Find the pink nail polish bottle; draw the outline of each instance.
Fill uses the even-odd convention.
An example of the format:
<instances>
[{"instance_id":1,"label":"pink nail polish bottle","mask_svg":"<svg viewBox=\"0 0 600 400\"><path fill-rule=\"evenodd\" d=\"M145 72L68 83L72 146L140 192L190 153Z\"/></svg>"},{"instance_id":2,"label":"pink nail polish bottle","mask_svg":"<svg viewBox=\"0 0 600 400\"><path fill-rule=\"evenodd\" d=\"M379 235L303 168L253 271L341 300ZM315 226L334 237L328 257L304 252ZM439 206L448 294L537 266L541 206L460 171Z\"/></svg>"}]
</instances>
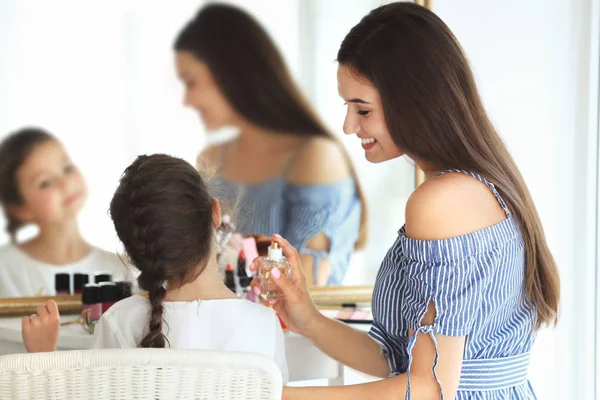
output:
<instances>
[{"instance_id":1,"label":"pink nail polish bottle","mask_svg":"<svg viewBox=\"0 0 600 400\"><path fill-rule=\"evenodd\" d=\"M102 308L100 288L97 284L89 283L84 286L82 292L82 309L85 310L90 309L90 318L92 321L96 321L100 319L102 312Z\"/></svg>"},{"instance_id":2,"label":"pink nail polish bottle","mask_svg":"<svg viewBox=\"0 0 600 400\"><path fill-rule=\"evenodd\" d=\"M100 293L102 309L102 313L105 313L110 307L116 303L118 294L117 292L117 288L114 282L101 282L99 285L100 289Z\"/></svg>"}]
</instances>

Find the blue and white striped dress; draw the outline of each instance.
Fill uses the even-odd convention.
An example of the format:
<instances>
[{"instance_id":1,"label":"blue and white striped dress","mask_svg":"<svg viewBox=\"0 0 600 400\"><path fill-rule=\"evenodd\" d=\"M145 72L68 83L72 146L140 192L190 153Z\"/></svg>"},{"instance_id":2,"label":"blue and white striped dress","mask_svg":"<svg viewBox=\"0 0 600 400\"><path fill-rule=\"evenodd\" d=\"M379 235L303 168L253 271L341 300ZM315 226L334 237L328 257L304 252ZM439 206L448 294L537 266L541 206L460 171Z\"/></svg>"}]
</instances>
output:
<instances>
[{"instance_id":1,"label":"blue and white striped dress","mask_svg":"<svg viewBox=\"0 0 600 400\"><path fill-rule=\"evenodd\" d=\"M477 174L456 170L444 172L459 172L468 174L486 184L495 195L508 217L496 225L462 236L440 240L418 240L407 237L403 226L398 238L385 257L376 280L372 301L374 322L369 335L379 343L390 364L391 376L407 372L410 379L411 351L417 339L417 332L427 333L435 342L435 334L450 336L466 336L465 348L457 399L484 400L513 399L536 399L527 377L529 355L536 336L532 328L537 318L536 310L524 299L525 259L524 243L517 220L510 212L493 184ZM433 325L420 325L431 301L435 304L437 314ZM415 335L408 337L408 329L415 329Z\"/></svg>"}]
</instances>

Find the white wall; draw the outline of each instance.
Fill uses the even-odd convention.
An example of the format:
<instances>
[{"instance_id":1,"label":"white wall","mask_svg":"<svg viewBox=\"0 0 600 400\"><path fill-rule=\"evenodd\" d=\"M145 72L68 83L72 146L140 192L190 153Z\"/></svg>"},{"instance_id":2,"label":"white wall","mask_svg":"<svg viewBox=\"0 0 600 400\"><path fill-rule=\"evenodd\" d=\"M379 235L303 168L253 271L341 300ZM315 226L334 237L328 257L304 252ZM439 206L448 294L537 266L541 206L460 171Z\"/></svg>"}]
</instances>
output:
<instances>
[{"instance_id":1,"label":"white wall","mask_svg":"<svg viewBox=\"0 0 600 400\"><path fill-rule=\"evenodd\" d=\"M0 8L0 139L8 133L25 125L39 125L49 130L65 143L73 158L79 165L90 186L90 197L80 217L83 235L95 245L111 250L118 249L118 242L111 222L107 214L108 205L122 171L138 154L160 152L172 154L193 162L207 139L202 125L196 113L182 106L183 90L175 75L172 47L176 34L203 4L203 0L187 0L146 2L141 0L109 1L94 5L76 0L59 0L48 2L41 0L1 0ZM256 16L275 39L292 71L298 75L300 53L299 48L298 1L273 2L269 0L227 1L240 5ZM9 240L3 229L4 220L0 215L0 244Z\"/></svg>"},{"instance_id":2,"label":"white wall","mask_svg":"<svg viewBox=\"0 0 600 400\"><path fill-rule=\"evenodd\" d=\"M531 379L540 399L593 399L594 297L594 257L596 130L594 121L597 114L597 58L591 65L591 56L597 57L597 32L595 26L598 19L597 6L592 11L592 2L583 0L514 0L492 1L460 0L434 0L433 8L455 33L470 59L486 106L496 126L516 160L535 200L550 245L560 269L562 284L561 319L557 328L542 331L535 348L530 370Z\"/></svg>"}]
</instances>

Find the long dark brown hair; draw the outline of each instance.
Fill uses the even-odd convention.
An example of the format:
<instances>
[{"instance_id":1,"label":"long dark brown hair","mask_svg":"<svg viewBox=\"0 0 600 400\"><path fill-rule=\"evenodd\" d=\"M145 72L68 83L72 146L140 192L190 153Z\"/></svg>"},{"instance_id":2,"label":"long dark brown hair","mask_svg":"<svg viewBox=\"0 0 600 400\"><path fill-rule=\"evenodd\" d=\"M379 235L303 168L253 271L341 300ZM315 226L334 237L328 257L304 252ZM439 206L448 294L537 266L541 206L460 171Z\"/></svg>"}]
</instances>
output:
<instances>
[{"instance_id":1,"label":"long dark brown hair","mask_svg":"<svg viewBox=\"0 0 600 400\"><path fill-rule=\"evenodd\" d=\"M162 332L163 324L163 302L166 295L166 284L178 286L195 279L204 269L211 253L213 237L212 200L205 183L193 166L183 160L162 154L147 156L140 156L126 169L110 204L110 212L116 231L133 266L141 272L138 278L139 287L147 292L151 306L151 315L149 323L149 332L140 343L139 347L165 347L166 339Z\"/></svg>"},{"instance_id":2,"label":"long dark brown hair","mask_svg":"<svg viewBox=\"0 0 600 400\"><path fill-rule=\"evenodd\" d=\"M343 151L356 185L358 195L362 205L360 230L356 247L361 248L367 240L367 208L364 195L351 159L341 144L316 115L292 78L283 58L267 33L257 21L249 14L237 7L223 4L209 4L200 9L197 15L185 26L176 39L174 46L176 51L187 51L206 64L220 89L236 111L249 122L276 133L292 134L309 137L322 137L334 140Z\"/></svg>"},{"instance_id":3,"label":"long dark brown hair","mask_svg":"<svg viewBox=\"0 0 600 400\"><path fill-rule=\"evenodd\" d=\"M338 52L338 62L373 84L380 94L389 131L396 145L410 156L440 169L458 169L476 172L493 182L518 221L523 237L526 255L525 294L537 310L536 328L556 321L559 301L559 277L555 261L548 247L541 223L532 198L516 165L489 119L479 96L471 69L460 45L454 35L441 19L424 7L406 2L399 2L379 7L363 18L345 37Z\"/></svg>"},{"instance_id":4,"label":"long dark brown hair","mask_svg":"<svg viewBox=\"0 0 600 400\"><path fill-rule=\"evenodd\" d=\"M12 242L16 241L17 232L25 223L19 219L10 212L10 206L14 206L23 204L23 199L19 187L17 176L18 170L35 148L39 145L46 142L56 140L55 137L43 129L35 127L27 127L10 134L0 143L0 203L2 204L7 222L6 226L6 230L10 237Z\"/></svg>"}]
</instances>

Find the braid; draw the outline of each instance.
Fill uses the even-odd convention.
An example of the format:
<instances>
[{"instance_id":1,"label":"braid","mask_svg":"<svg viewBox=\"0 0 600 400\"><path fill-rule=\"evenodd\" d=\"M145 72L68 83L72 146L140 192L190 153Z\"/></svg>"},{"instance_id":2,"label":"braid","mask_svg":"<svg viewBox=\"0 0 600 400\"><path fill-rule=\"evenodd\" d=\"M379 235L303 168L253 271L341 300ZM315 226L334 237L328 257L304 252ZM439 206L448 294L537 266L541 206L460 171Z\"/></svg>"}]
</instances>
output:
<instances>
[{"instance_id":1,"label":"braid","mask_svg":"<svg viewBox=\"0 0 600 400\"><path fill-rule=\"evenodd\" d=\"M155 282L153 287L148 290L149 294L149 299L151 306L151 313L149 325L150 331L142 340L139 347L146 348L164 348L165 346L166 338L162 332L163 322L163 315L164 309L163 302L166 295L166 290L161 282Z\"/></svg>"},{"instance_id":2,"label":"braid","mask_svg":"<svg viewBox=\"0 0 600 400\"><path fill-rule=\"evenodd\" d=\"M166 273L165 266L158 262L160 252L156 240L157 228L152 220L147 218L148 211L143 204L146 197L144 193L144 182L137 173L129 174L129 180L128 184L130 189L129 198L130 215L131 215L129 242L130 254L134 255L134 262L142 272L138 278L138 283L141 288L148 291L149 300L151 307L151 312L149 324L149 332L142 340L139 346L145 348L164 348L166 339L162 332L164 307L163 302L166 295L165 285L166 281L165 277ZM145 156L142 160L142 164L147 159Z\"/></svg>"}]
</instances>

